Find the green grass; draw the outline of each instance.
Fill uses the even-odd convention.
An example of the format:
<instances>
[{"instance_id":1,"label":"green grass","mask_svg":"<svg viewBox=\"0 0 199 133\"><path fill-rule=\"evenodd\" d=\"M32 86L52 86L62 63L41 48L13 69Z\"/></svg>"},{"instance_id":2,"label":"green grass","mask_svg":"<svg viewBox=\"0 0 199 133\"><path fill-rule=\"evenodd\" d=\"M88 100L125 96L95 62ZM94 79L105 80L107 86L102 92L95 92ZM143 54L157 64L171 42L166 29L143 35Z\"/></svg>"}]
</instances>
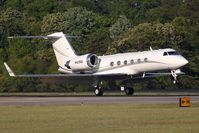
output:
<instances>
[{"instance_id":1,"label":"green grass","mask_svg":"<svg viewBox=\"0 0 199 133\"><path fill-rule=\"evenodd\" d=\"M192 107L180 108L177 104L149 105L142 104L136 105L132 104L124 105L119 104L111 105L76 105L54 106L0 106L0 133L134 133L138 132L161 133L165 132L166 133L199 133L199 103L194 103Z\"/></svg>"}]
</instances>

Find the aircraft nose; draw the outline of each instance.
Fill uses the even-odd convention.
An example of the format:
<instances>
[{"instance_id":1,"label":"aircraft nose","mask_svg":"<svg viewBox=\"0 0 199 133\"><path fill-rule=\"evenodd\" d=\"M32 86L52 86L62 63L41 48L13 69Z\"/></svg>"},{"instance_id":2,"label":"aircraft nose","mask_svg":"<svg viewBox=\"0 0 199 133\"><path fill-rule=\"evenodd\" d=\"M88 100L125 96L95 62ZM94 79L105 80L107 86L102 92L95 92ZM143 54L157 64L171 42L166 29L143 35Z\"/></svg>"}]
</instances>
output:
<instances>
[{"instance_id":1,"label":"aircraft nose","mask_svg":"<svg viewBox=\"0 0 199 133\"><path fill-rule=\"evenodd\" d=\"M187 64L188 62L188 60L183 57L184 58L181 58L179 62L181 66L183 66Z\"/></svg>"}]
</instances>

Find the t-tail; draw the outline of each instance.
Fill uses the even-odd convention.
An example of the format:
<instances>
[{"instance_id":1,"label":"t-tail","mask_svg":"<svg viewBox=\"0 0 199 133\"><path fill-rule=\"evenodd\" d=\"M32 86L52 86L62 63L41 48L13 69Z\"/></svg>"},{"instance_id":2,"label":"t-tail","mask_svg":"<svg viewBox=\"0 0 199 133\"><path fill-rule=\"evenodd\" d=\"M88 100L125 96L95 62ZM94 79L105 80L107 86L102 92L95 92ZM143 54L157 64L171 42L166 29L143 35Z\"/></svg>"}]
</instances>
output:
<instances>
[{"instance_id":1,"label":"t-tail","mask_svg":"<svg viewBox=\"0 0 199 133\"><path fill-rule=\"evenodd\" d=\"M71 71L67 69L66 65L65 67L66 62L73 58L77 57L77 56L73 48L70 44L67 38L73 38L76 36L68 36L66 35L62 32L58 32L51 34L47 36L20 36L8 37L11 38L41 38L50 40L52 42L52 46L56 57L57 62L59 66L59 71L65 72L65 73L69 72L70 73Z\"/></svg>"},{"instance_id":2,"label":"t-tail","mask_svg":"<svg viewBox=\"0 0 199 133\"><path fill-rule=\"evenodd\" d=\"M66 62L75 57L77 57L77 56L73 48L70 44L68 40L67 41L67 36L61 32L56 32L58 33L52 33L54 34L48 35L47 39L48 37L52 42L53 44L52 45L57 61L57 62L59 66L59 70L61 70L62 72L62 68L64 72L65 69L67 69L65 65L66 63ZM53 37L52 38L52 39L49 38Z\"/></svg>"}]
</instances>

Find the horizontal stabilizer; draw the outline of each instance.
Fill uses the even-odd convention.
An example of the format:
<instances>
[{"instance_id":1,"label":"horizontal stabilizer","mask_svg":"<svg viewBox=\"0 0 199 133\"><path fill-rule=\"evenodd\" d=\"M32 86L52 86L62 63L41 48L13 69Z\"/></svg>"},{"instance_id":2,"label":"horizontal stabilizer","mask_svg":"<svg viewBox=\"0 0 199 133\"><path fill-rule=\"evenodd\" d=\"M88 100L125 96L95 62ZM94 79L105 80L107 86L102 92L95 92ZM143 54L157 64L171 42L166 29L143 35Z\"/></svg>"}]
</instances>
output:
<instances>
[{"instance_id":1,"label":"horizontal stabilizer","mask_svg":"<svg viewBox=\"0 0 199 133\"><path fill-rule=\"evenodd\" d=\"M44 39L58 39L62 37L60 36L12 36L7 38L11 39L16 38L23 39L27 39L25 38L29 39L33 39L36 38L41 39L39 38Z\"/></svg>"},{"instance_id":2,"label":"horizontal stabilizer","mask_svg":"<svg viewBox=\"0 0 199 133\"><path fill-rule=\"evenodd\" d=\"M11 36L7 38L12 39L16 39L14 38L18 39L16 38L21 39L58 39L62 37L63 36L52 36L48 35L50 36ZM70 38L77 38L80 36L69 36L65 35L65 37Z\"/></svg>"}]
</instances>

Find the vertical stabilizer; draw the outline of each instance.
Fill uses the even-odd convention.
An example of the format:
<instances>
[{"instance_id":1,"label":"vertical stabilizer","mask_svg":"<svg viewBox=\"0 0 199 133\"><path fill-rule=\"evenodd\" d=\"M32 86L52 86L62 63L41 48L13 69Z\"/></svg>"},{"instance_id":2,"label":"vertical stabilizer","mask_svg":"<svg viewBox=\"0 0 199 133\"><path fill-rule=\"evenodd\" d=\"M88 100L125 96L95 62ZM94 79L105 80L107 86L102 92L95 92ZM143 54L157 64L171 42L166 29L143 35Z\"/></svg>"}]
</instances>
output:
<instances>
[{"instance_id":1,"label":"vertical stabilizer","mask_svg":"<svg viewBox=\"0 0 199 133\"><path fill-rule=\"evenodd\" d=\"M56 32L58 33L54 33L47 36L50 37L52 37L50 36L54 37L54 38L50 40L54 43L52 44L55 55L58 63L59 67L64 68L65 68L65 63L72 58L76 57L77 56L73 48L70 44L69 41L68 42L66 35L61 32ZM58 38L55 38L56 37Z\"/></svg>"}]
</instances>

